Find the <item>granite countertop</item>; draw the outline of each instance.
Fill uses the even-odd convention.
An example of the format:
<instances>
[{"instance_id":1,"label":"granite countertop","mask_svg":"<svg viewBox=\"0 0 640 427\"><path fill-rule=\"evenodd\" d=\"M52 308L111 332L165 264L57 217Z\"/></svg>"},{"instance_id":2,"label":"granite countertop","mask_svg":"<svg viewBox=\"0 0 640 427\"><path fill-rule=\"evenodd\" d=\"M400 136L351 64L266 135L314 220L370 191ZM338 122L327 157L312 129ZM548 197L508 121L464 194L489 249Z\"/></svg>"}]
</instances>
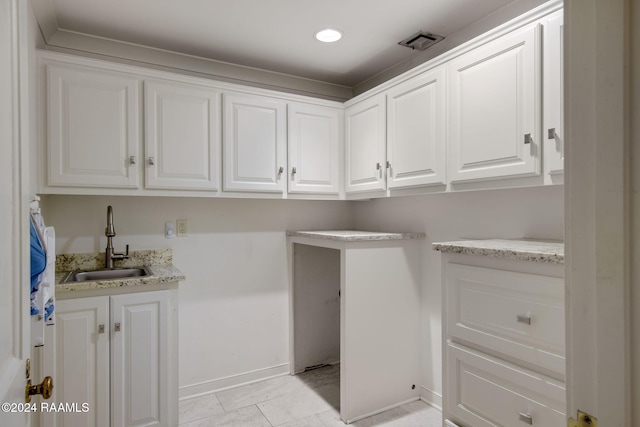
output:
<instances>
[{"instance_id":1,"label":"granite countertop","mask_svg":"<svg viewBox=\"0 0 640 427\"><path fill-rule=\"evenodd\" d=\"M452 253L484 256L514 260L518 260L557 264L564 264L564 242L555 240L517 239L488 239L484 240L466 240L446 242L433 242L432 249L445 253Z\"/></svg>"},{"instance_id":2,"label":"granite countertop","mask_svg":"<svg viewBox=\"0 0 640 427\"><path fill-rule=\"evenodd\" d=\"M425 237L425 233L400 233L378 232L347 230L321 230L317 231L287 231L287 236L292 237L306 237L330 240L351 242L360 241L400 240L413 239L420 239Z\"/></svg>"},{"instance_id":3,"label":"granite countertop","mask_svg":"<svg viewBox=\"0 0 640 427\"><path fill-rule=\"evenodd\" d=\"M104 265L104 253L89 253L61 254L56 256L56 293L139 286L146 286L177 282L185 279L185 275L172 264L172 249L163 250L148 250L134 251L130 253L130 258L117 263L116 267L122 267L147 266L153 274L151 276L106 280L61 283L66 274L72 271L101 269Z\"/></svg>"}]
</instances>

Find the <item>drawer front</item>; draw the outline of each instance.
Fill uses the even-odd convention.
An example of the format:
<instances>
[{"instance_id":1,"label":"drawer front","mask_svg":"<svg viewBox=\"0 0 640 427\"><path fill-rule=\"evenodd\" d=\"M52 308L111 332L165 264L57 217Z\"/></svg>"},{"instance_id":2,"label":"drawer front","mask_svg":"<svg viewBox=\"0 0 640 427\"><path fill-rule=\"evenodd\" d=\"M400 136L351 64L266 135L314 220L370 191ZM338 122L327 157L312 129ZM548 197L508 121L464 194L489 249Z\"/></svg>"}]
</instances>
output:
<instances>
[{"instance_id":1,"label":"drawer front","mask_svg":"<svg viewBox=\"0 0 640 427\"><path fill-rule=\"evenodd\" d=\"M565 347L564 282L558 278L527 274L451 263L446 265L446 332L449 337L481 346L495 352L514 357L539 367L546 368L563 376L565 371L564 351Z\"/></svg>"},{"instance_id":2,"label":"drawer front","mask_svg":"<svg viewBox=\"0 0 640 427\"><path fill-rule=\"evenodd\" d=\"M487 427L491 426L512 427L536 426L545 427L563 427L566 423L565 385L561 382L454 343L449 342L447 346L447 370L446 374L447 392L445 399L446 416L454 422L462 426Z\"/></svg>"}]
</instances>

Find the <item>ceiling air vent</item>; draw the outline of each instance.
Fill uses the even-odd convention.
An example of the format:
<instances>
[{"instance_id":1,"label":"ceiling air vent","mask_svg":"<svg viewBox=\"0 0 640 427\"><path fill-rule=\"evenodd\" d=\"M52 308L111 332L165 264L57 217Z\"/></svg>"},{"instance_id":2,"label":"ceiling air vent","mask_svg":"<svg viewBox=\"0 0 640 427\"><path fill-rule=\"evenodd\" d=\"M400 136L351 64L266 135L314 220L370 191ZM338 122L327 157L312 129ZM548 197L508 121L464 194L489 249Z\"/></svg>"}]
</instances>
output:
<instances>
[{"instance_id":1,"label":"ceiling air vent","mask_svg":"<svg viewBox=\"0 0 640 427\"><path fill-rule=\"evenodd\" d=\"M423 51L444 39L445 37L434 34L422 31L420 31L405 39L397 44L419 51Z\"/></svg>"}]
</instances>

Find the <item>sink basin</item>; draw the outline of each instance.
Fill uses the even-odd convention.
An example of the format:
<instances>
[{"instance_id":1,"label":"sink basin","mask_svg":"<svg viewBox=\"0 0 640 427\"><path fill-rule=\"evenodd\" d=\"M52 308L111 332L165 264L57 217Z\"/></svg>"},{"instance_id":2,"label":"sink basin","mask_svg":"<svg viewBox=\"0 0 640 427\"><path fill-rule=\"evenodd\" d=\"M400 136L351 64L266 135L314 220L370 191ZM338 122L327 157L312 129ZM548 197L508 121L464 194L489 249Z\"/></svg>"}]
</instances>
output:
<instances>
[{"instance_id":1,"label":"sink basin","mask_svg":"<svg viewBox=\"0 0 640 427\"><path fill-rule=\"evenodd\" d=\"M67 274L60 283L78 282L123 279L127 278L151 276L153 274L149 268L145 266L139 267L129 267L121 268L103 269L83 271L73 271Z\"/></svg>"}]
</instances>

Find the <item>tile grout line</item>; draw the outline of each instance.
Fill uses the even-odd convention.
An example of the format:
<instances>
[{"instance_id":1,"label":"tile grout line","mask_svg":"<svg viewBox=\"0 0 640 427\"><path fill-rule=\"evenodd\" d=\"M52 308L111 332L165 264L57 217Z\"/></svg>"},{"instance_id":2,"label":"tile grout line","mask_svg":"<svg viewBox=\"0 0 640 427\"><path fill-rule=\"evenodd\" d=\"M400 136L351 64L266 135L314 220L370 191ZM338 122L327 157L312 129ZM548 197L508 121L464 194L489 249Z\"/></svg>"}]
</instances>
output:
<instances>
[{"instance_id":1,"label":"tile grout line","mask_svg":"<svg viewBox=\"0 0 640 427\"><path fill-rule=\"evenodd\" d=\"M260 413L267 422L271 427L277 427L275 426L274 426L261 409L258 403L254 404Z\"/></svg>"}]
</instances>

